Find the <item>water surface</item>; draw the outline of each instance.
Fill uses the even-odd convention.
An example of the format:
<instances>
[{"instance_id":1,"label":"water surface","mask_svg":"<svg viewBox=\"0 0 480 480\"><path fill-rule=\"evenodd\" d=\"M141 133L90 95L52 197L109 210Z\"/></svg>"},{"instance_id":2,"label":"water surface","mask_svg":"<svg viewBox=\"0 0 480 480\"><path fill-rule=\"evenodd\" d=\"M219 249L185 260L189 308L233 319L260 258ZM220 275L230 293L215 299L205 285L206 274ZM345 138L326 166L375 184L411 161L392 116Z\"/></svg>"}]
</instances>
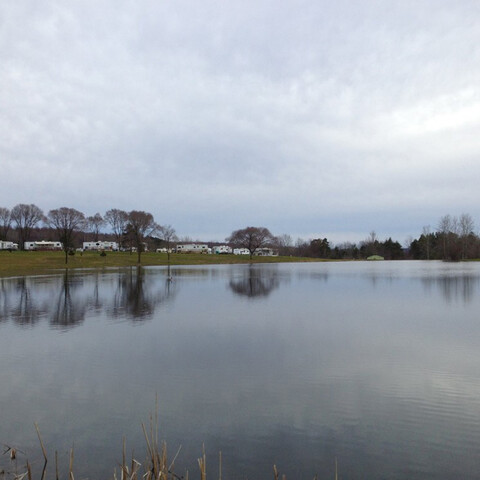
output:
<instances>
[{"instance_id":1,"label":"water surface","mask_svg":"<svg viewBox=\"0 0 480 480\"><path fill-rule=\"evenodd\" d=\"M127 438L127 450L144 453L142 422L148 422L158 396L161 438L167 441L171 455L182 445L176 468L197 475L197 460L205 443L209 476L217 476L217 454L222 450L224 479L271 479L274 464L290 479L333 478L336 458L341 479L475 479L480 471L480 263L448 264L437 262L355 262L341 263L180 267L172 269L173 281L168 282L166 269L158 267L0 280L0 443L18 446L42 467L34 423L38 423L51 456L56 448L66 465L69 449L75 444L76 478L110 478L121 457L122 436ZM10 468L5 455L0 462Z\"/></svg>"}]
</instances>

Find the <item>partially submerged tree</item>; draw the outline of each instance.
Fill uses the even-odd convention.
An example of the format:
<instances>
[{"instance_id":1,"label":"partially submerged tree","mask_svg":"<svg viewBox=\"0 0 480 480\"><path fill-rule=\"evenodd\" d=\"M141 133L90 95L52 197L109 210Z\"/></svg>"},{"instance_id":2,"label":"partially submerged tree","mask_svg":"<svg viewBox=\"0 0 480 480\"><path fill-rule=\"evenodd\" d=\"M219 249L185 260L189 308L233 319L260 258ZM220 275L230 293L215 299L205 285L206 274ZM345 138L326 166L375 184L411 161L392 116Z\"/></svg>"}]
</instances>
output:
<instances>
[{"instance_id":1,"label":"partially submerged tree","mask_svg":"<svg viewBox=\"0 0 480 480\"><path fill-rule=\"evenodd\" d=\"M40 222L44 219L43 211L40 208L33 204L18 204L11 210L11 218L15 224L18 236L20 250L24 250L25 246L25 242L29 239L32 229Z\"/></svg>"},{"instance_id":2,"label":"partially submerged tree","mask_svg":"<svg viewBox=\"0 0 480 480\"><path fill-rule=\"evenodd\" d=\"M122 210L118 209L109 209L105 214L104 218L106 222L108 222L111 227L117 243L120 249L122 244L122 240L124 235L126 231L126 227L128 223L128 213Z\"/></svg>"},{"instance_id":3,"label":"partially submerged tree","mask_svg":"<svg viewBox=\"0 0 480 480\"><path fill-rule=\"evenodd\" d=\"M58 239L63 245L63 249L65 253L65 262L67 265L69 251L74 248L73 242L75 233L85 226L85 217L83 213L73 208L62 207L58 209L50 210L48 214L48 222L52 228L56 229Z\"/></svg>"},{"instance_id":4,"label":"partially submerged tree","mask_svg":"<svg viewBox=\"0 0 480 480\"><path fill-rule=\"evenodd\" d=\"M137 250L138 259L138 263L141 263L141 254L144 249L144 243L146 237L155 233L159 227L155 222L152 214L147 212L134 210L128 213L128 222L126 226L126 232L132 241Z\"/></svg>"},{"instance_id":5,"label":"partially submerged tree","mask_svg":"<svg viewBox=\"0 0 480 480\"><path fill-rule=\"evenodd\" d=\"M235 246L248 249L250 253L250 259L252 259L254 253L259 249L275 242L275 238L267 228L263 227L246 227L246 228L234 231L230 236L226 238L227 242Z\"/></svg>"}]
</instances>

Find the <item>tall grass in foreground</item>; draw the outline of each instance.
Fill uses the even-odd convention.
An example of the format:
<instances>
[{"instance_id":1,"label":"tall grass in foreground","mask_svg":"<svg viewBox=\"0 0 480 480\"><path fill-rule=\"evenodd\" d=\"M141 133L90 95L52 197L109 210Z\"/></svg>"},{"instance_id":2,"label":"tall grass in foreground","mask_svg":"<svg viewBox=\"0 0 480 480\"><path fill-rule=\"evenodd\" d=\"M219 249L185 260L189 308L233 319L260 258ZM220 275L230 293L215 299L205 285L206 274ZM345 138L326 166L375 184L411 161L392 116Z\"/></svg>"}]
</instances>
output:
<instances>
[{"instance_id":1,"label":"tall grass in foreground","mask_svg":"<svg viewBox=\"0 0 480 480\"><path fill-rule=\"evenodd\" d=\"M180 452L181 446L172 459L168 459L166 443L158 440L158 414L150 418L150 428L148 429L142 424L146 448L144 459L140 461L132 456L127 462L126 445L125 437L123 441L121 462L114 470L109 480L190 480L188 469L184 474L175 473L175 462ZM0 469L0 480L60 480L60 479L75 480L74 473L74 449L70 449L67 476L59 476L58 454L55 450L54 461L54 476L47 474L48 456L37 423L35 427L44 461L43 467L40 476L34 476L31 465L27 458L24 464L18 465L18 455L25 453L16 448L5 444L3 454L10 456L10 467L6 469ZM202 480L207 480L206 454L203 446L202 454L198 460L199 471L194 477ZM275 464L273 470L273 480L286 480L286 476L279 473ZM222 480L222 455L219 451L218 480ZM337 462L335 458L335 480L338 480ZM317 474L312 479L317 480Z\"/></svg>"}]
</instances>

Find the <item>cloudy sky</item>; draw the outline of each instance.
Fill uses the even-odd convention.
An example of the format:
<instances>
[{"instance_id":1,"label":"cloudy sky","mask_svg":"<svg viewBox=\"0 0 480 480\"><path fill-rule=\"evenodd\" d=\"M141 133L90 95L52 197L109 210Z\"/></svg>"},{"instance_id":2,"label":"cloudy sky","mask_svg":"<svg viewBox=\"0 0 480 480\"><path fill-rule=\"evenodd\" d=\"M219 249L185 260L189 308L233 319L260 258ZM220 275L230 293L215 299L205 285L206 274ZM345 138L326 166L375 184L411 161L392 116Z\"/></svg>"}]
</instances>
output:
<instances>
[{"instance_id":1,"label":"cloudy sky","mask_svg":"<svg viewBox=\"0 0 480 480\"><path fill-rule=\"evenodd\" d=\"M469 213L480 226L480 3L476 0L241 0L105 0L59 1L15 0L0 3L0 206L11 208L18 203L34 203L46 211L63 206L73 207L88 215L114 208L151 211L159 224L171 224L179 235L206 240L223 240L232 230L249 225L268 227L274 234L289 233L295 238L327 237L333 242L364 239L374 229L380 239L391 236L403 244L409 235L418 236L425 224L435 228L441 215Z\"/></svg>"}]
</instances>

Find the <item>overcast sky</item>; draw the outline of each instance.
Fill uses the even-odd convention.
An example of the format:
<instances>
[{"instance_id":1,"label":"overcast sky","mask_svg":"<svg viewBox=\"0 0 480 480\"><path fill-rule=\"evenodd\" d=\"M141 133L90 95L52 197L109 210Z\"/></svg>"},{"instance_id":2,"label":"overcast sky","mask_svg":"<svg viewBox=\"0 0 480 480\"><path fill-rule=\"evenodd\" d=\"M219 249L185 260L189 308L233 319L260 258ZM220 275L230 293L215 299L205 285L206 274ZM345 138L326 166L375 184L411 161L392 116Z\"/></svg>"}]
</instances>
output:
<instances>
[{"instance_id":1,"label":"overcast sky","mask_svg":"<svg viewBox=\"0 0 480 480\"><path fill-rule=\"evenodd\" d=\"M301 238L326 237L335 242L363 240L374 229L381 240L391 236L403 244L409 235L420 236L424 224L435 228L441 215L469 213L480 226L480 2L476 0L314 0L144 0L107 0L57 1L17 0L0 2L0 206L11 208L18 203L34 203L45 211L67 205L90 215L113 208L150 211L159 224L171 224L179 235L206 240L222 240L234 230L247 226L265 226L275 234L287 233Z\"/></svg>"}]
</instances>

